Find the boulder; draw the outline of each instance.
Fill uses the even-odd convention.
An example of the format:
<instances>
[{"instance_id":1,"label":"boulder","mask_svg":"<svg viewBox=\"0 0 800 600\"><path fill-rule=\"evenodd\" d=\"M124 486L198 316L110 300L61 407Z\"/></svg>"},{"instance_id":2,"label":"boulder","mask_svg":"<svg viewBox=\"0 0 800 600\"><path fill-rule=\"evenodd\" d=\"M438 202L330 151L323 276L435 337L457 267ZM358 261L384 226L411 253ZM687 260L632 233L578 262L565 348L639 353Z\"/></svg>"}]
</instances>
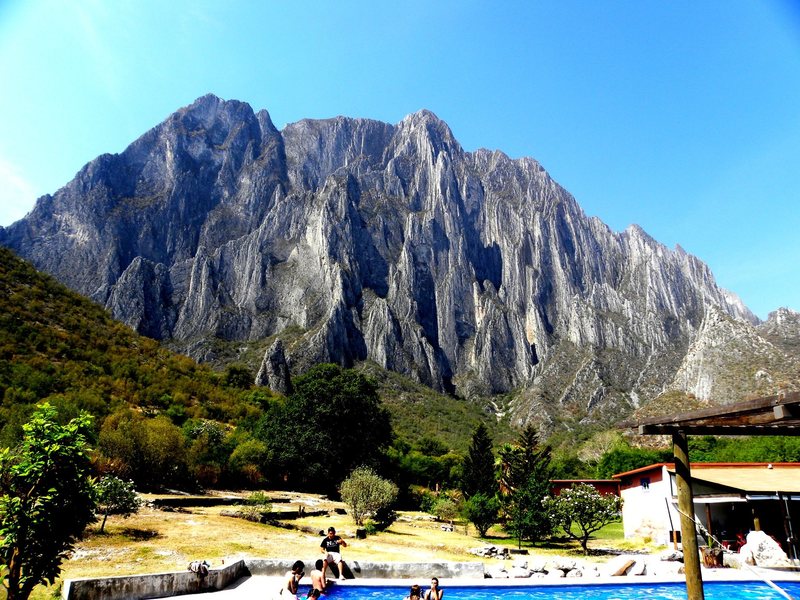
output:
<instances>
[{"instance_id":1,"label":"boulder","mask_svg":"<svg viewBox=\"0 0 800 600\"><path fill-rule=\"evenodd\" d=\"M636 559L629 556L622 555L614 558L606 565L607 574L611 576L623 576L628 574L628 573L636 563Z\"/></svg>"},{"instance_id":2,"label":"boulder","mask_svg":"<svg viewBox=\"0 0 800 600\"><path fill-rule=\"evenodd\" d=\"M509 576L512 578L529 578L532 572L528 569L524 567L512 566L509 572Z\"/></svg>"},{"instance_id":3,"label":"boulder","mask_svg":"<svg viewBox=\"0 0 800 600\"><path fill-rule=\"evenodd\" d=\"M740 550L740 554L748 564L752 564L759 567L772 568L788 567L792 566L786 554L775 540L762 531L750 531L746 537L746 543Z\"/></svg>"}]
</instances>

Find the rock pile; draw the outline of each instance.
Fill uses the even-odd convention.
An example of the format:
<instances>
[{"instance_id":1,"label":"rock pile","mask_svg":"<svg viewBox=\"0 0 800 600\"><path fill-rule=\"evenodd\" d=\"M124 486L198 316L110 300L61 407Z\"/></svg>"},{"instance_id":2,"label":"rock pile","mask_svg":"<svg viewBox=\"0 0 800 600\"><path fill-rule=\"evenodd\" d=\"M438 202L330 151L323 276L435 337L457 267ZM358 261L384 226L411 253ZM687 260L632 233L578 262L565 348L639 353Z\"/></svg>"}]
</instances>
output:
<instances>
[{"instance_id":1,"label":"rock pile","mask_svg":"<svg viewBox=\"0 0 800 600\"><path fill-rule=\"evenodd\" d=\"M566 557L514 557L510 567L500 564L489 567L486 572L487 577L496 579L515 578L585 578L621 576L664 575L676 575L683 572L683 564L677 561L673 554L657 557L630 555L621 555L615 557L607 563L598 565L585 563ZM507 553L496 552L494 556L498 558L510 558ZM485 553L492 551L488 547L477 549ZM481 555L491 557L491 553Z\"/></svg>"}]
</instances>

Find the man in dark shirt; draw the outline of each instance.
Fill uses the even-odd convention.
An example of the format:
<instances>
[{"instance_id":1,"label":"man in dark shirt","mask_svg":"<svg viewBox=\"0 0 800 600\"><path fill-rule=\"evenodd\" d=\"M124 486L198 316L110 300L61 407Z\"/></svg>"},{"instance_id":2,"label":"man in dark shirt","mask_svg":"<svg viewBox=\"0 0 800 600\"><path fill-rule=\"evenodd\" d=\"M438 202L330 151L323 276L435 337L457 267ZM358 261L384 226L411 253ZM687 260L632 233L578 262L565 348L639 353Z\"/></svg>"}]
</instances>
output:
<instances>
[{"instance_id":1,"label":"man in dark shirt","mask_svg":"<svg viewBox=\"0 0 800 600\"><path fill-rule=\"evenodd\" d=\"M340 547L347 547L347 543L342 538L336 534L335 528L329 526L327 536L323 538L320 547L323 553L326 554L325 561L322 571L324 576L325 571L328 566L335 563L338 570L339 580L345 580L343 569L344 563L341 557Z\"/></svg>"}]
</instances>

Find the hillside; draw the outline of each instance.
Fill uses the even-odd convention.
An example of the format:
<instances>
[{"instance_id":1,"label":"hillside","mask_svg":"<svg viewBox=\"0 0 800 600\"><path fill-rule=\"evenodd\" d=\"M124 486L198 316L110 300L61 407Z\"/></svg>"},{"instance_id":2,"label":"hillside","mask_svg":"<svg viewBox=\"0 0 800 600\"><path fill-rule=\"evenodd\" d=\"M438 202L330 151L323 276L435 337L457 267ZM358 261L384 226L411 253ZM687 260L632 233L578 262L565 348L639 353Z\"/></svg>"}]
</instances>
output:
<instances>
[{"instance_id":1,"label":"hillside","mask_svg":"<svg viewBox=\"0 0 800 600\"><path fill-rule=\"evenodd\" d=\"M33 403L46 399L69 415L84 409L101 418L128 405L150 414L165 412L180 421L193 417L233 422L247 414L260 412L260 408L239 399L240 389L225 384L225 376L188 358L162 348L158 342L135 333L128 327L112 319L103 308L71 291L51 277L42 274L4 248L0 248L0 395L4 400L0 413L0 444L7 445L13 442Z\"/></svg>"},{"instance_id":2,"label":"hillside","mask_svg":"<svg viewBox=\"0 0 800 600\"><path fill-rule=\"evenodd\" d=\"M98 429L106 416L130 406L146 416L167 415L173 423L181 424L190 419L207 419L231 425L260 417L264 407L275 397L269 390L251 386L252 375L238 365L219 371L164 348L156 341L136 333L127 326L112 319L102 307L68 289L51 277L41 273L6 249L0 247L0 395L4 400L0 410L0 446L13 445L33 403L46 399L70 416L80 410L86 410L98 417ZM363 364L362 369L377 382L380 395L392 414L395 431L399 438L413 445L423 436L434 436L449 449L462 452L467 448L472 429L478 420L486 420L502 439L509 439L508 428L482 414L476 405L444 397L421 385L373 366Z\"/></svg>"}]
</instances>

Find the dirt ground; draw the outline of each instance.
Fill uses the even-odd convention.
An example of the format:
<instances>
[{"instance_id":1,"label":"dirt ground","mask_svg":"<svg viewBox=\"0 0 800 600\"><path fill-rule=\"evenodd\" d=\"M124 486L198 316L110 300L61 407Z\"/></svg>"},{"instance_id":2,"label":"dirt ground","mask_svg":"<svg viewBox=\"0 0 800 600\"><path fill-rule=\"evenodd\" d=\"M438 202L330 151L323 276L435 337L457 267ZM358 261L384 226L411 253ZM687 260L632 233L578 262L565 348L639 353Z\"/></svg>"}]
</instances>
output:
<instances>
[{"instance_id":1,"label":"dirt ground","mask_svg":"<svg viewBox=\"0 0 800 600\"><path fill-rule=\"evenodd\" d=\"M388 531L369 536L362 540L355 538L356 527L351 518L343 512L344 505L316 495L285 492L268 492L270 498L286 500L273 502L273 511L283 511L294 516L302 508L307 517L283 521L288 528L252 522L219 514L234 507L218 505L165 509L147 505L128 518L109 516L103 535L99 533L99 523L90 527L88 536L78 544L71 558L63 564L62 579L162 572L184 570L192 560L207 560L213 567L243 558L309 558L319 554L320 532L333 525L349 545L343 551L345 559L395 562L426 561L469 561L480 560L468 550L489 544L514 546L514 542L491 529L489 541L478 539L475 528L457 524L454 531L443 531L442 524L426 513L403 512ZM57 585L43 594L36 594L41 598L50 597L59 590ZM324 511L323 515L311 516L316 511ZM229 498L237 494L218 494Z\"/></svg>"}]
</instances>

